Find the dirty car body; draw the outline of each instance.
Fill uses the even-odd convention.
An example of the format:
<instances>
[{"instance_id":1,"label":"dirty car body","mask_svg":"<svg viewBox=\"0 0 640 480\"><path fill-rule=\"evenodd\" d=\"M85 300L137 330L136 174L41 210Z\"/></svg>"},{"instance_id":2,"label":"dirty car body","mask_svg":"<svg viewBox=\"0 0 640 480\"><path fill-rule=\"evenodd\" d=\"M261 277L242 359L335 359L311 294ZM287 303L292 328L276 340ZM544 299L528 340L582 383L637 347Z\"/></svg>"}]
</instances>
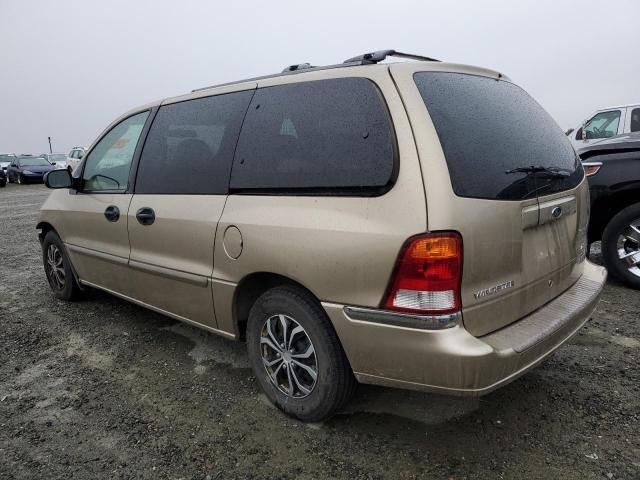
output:
<instances>
[{"instance_id":1,"label":"dirty car body","mask_svg":"<svg viewBox=\"0 0 640 480\"><path fill-rule=\"evenodd\" d=\"M354 381L458 395L482 395L525 373L566 341L587 321L600 296L607 272L585 260L589 194L582 167L566 137L541 107L503 74L482 68L438 62L412 55L413 63L377 64L377 52L332 68L290 67L287 73L203 89L136 109L117 119L91 147L74 179L49 174L56 189L42 207L38 226L43 243L45 268L53 290L64 299L74 293L55 276L61 267L74 288L94 287L226 337L246 340L258 382L276 406L303 420L324 419L347 401ZM176 160L192 166L175 174Z\"/></svg>"}]
</instances>

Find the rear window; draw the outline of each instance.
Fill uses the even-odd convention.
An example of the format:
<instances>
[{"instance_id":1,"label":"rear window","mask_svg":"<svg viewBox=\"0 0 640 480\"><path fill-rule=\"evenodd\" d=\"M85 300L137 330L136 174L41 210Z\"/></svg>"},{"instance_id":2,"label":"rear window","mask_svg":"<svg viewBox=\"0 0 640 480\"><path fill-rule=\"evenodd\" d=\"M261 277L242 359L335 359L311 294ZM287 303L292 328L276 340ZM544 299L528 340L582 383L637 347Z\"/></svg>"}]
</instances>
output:
<instances>
[{"instance_id":1,"label":"rear window","mask_svg":"<svg viewBox=\"0 0 640 480\"><path fill-rule=\"evenodd\" d=\"M583 170L569 141L560 128L545 110L523 90L510 82L466 74L438 72L419 72L414 75L414 80L432 119L445 155L454 192L457 196L489 199L516 200L532 198L573 188L583 179ZM513 170L532 166L547 168L548 172L513 172Z\"/></svg>"},{"instance_id":2,"label":"rear window","mask_svg":"<svg viewBox=\"0 0 640 480\"><path fill-rule=\"evenodd\" d=\"M369 80L362 78L343 78L297 83L259 89L252 100L242 128L229 186L237 191L259 191L279 193L330 194L375 194L383 191L392 182L395 166L395 141L387 108L377 87Z\"/></svg>"}]
</instances>

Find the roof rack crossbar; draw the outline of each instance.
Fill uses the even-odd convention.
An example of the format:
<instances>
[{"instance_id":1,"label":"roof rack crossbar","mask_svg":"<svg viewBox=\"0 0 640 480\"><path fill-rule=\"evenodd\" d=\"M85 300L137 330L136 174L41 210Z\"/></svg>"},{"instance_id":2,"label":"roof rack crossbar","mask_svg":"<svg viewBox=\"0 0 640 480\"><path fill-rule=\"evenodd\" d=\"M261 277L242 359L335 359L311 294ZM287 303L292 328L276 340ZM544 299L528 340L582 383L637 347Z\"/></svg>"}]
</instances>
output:
<instances>
[{"instance_id":1,"label":"roof rack crossbar","mask_svg":"<svg viewBox=\"0 0 640 480\"><path fill-rule=\"evenodd\" d=\"M316 68L316 67L307 62L306 63L296 64L285 67L282 71L282 73L290 72L295 71Z\"/></svg>"},{"instance_id":2,"label":"roof rack crossbar","mask_svg":"<svg viewBox=\"0 0 640 480\"><path fill-rule=\"evenodd\" d=\"M347 59L342 63L354 63L363 65L379 63L390 56L420 61L432 61L439 62L440 60L434 58L418 55L407 53L399 52L390 48L389 50L382 50L368 53Z\"/></svg>"}]
</instances>

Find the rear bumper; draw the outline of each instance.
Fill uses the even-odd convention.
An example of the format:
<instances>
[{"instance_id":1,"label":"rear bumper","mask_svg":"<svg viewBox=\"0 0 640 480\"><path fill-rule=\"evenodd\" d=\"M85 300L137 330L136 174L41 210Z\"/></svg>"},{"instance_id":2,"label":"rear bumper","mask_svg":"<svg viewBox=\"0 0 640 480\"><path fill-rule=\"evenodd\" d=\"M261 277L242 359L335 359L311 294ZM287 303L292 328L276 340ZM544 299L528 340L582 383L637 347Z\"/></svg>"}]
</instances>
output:
<instances>
[{"instance_id":1,"label":"rear bumper","mask_svg":"<svg viewBox=\"0 0 640 480\"><path fill-rule=\"evenodd\" d=\"M535 366L575 334L590 317L599 299L606 280L606 270L587 261L581 278L567 291L530 315L510 325L483 337L474 337L459 324L451 328L436 330L428 330L356 320L348 316L343 305L322 303L336 329L356 377L360 382L457 395L483 395L515 379Z\"/></svg>"}]
</instances>

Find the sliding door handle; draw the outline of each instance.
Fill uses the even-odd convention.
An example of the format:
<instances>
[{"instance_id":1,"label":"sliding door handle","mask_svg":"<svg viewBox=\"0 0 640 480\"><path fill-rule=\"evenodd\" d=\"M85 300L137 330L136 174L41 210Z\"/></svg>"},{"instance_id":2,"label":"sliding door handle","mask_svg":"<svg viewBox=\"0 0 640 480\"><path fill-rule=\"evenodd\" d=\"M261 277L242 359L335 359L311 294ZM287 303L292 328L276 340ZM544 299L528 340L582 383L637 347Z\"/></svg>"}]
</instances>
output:
<instances>
[{"instance_id":1,"label":"sliding door handle","mask_svg":"<svg viewBox=\"0 0 640 480\"><path fill-rule=\"evenodd\" d=\"M148 207L144 207L139 209L136 213L136 217L139 223L143 225L150 225L154 223L155 219L155 213L153 209Z\"/></svg>"}]
</instances>

